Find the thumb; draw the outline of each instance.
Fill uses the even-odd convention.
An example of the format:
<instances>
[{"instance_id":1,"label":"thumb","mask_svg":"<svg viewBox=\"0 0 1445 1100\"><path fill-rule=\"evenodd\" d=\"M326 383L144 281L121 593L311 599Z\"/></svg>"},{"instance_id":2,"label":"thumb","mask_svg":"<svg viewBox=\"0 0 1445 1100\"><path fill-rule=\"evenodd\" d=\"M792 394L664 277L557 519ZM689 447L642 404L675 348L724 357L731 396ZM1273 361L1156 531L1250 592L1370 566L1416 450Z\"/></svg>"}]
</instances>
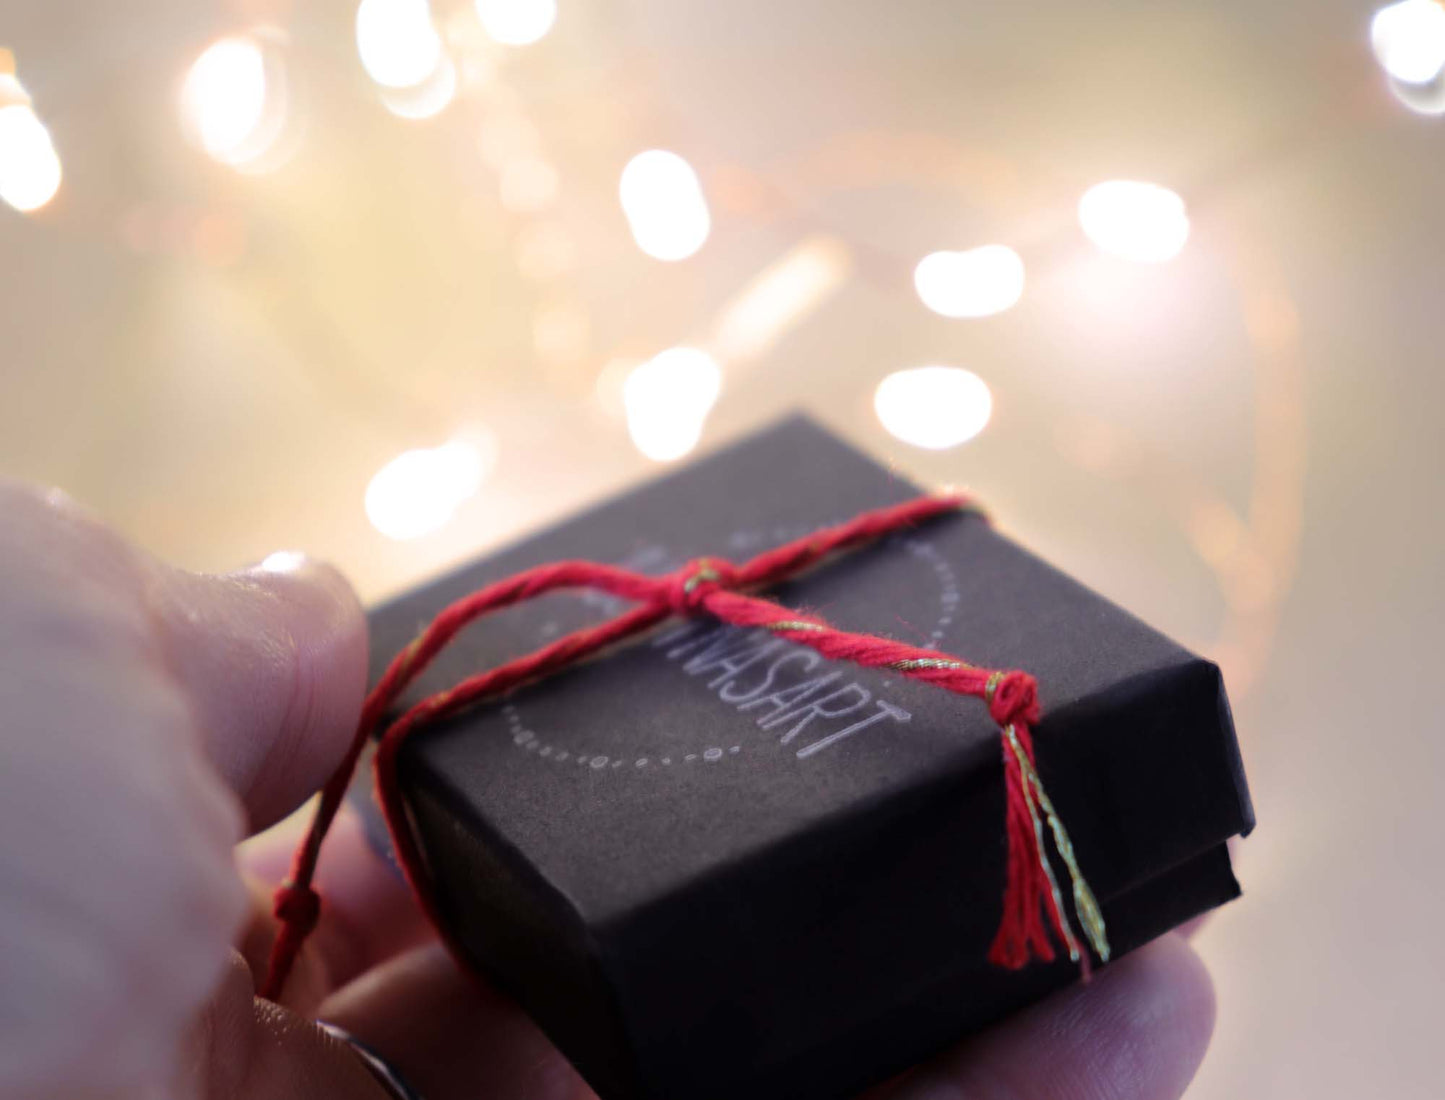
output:
<instances>
[{"instance_id":1,"label":"thumb","mask_svg":"<svg viewBox=\"0 0 1445 1100\"><path fill-rule=\"evenodd\" d=\"M344 752L358 721L367 675L367 637L361 607L347 582L337 570L294 553L281 553L250 569L223 575L198 575L153 562L148 572L148 597L163 655L190 702L204 750L224 780L243 801L253 832L286 815L322 784Z\"/></svg>"}]
</instances>

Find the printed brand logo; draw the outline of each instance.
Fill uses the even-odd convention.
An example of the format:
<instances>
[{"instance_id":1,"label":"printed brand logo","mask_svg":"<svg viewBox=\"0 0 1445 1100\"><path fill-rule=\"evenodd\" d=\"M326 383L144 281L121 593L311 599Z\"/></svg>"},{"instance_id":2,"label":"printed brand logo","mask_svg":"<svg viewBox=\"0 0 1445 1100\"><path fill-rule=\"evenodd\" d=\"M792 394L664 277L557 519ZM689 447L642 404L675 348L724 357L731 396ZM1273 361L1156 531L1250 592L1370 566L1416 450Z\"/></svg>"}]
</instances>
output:
<instances>
[{"instance_id":1,"label":"printed brand logo","mask_svg":"<svg viewBox=\"0 0 1445 1100\"><path fill-rule=\"evenodd\" d=\"M859 682L847 665L829 663L812 649L776 638L764 630L751 630L695 619L664 631L649 643L652 651L746 721L736 726L741 736L749 727L768 732L767 741L805 760L861 735L911 721L910 712ZM543 761L597 770L658 770L719 763L746 750L756 739L739 736L738 743L688 746L657 754L599 754L561 745L529 725L518 704L509 701L501 709L515 746ZM930 542L916 535L899 535L883 544L901 550L932 573L938 586L938 617L926 644L939 646L952 622L960 597L952 567ZM616 564L657 575L681 567L687 559L664 547L649 545ZM768 534L741 531L729 539L731 549L744 555L813 530L780 527ZM604 616L624 610L624 602L594 592L583 599ZM887 678L880 685L884 691L892 684ZM557 629L550 623L544 634Z\"/></svg>"}]
</instances>

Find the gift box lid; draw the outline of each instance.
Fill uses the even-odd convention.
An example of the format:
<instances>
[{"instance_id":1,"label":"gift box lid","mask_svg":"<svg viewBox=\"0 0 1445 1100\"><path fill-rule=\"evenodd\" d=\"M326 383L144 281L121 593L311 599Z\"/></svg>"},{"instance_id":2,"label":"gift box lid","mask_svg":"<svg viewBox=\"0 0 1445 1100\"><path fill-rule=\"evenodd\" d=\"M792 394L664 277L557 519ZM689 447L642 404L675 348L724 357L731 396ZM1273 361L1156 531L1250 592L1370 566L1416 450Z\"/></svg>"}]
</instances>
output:
<instances>
[{"instance_id":1,"label":"gift box lid","mask_svg":"<svg viewBox=\"0 0 1445 1100\"><path fill-rule=\"evenodd\" d=\"M984 962L1003 892L1003 800L999 731L983 704L880 672L827 663L807 649L704 620L681 623L415 736L403 752L401 781L452 937L530 1009L605 1097L841 1096L1070 977L1067 964L1015 974ZM1037 677L1045 716L1035 732L1040 771L1123 950L1237 893L1221 843L1253 825L1242 767L1218 670L1017 546L979 516L959 513L841 557L769 593L782 604L817 612L836 625L943 650L988 667L1025 669ZM371 616L376 671L444 605L487 583L540 563L579 557L661 574L701 554L744 560L765 548L920 491L801 417L792 419L378 608ZM408 697L421 697L624 607L606 596L555 594L501 613L470 629L439 657Z\"/></svg>"}]
</instances>

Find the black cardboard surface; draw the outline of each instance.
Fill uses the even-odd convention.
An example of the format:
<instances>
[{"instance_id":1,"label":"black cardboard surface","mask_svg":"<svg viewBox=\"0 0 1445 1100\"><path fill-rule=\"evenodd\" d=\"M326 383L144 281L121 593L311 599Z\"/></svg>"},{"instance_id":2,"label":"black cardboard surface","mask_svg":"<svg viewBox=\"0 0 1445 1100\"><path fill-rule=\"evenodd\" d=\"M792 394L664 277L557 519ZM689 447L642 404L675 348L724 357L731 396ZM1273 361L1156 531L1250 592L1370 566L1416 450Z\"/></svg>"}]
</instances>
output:
<instances>
[{"instance_id":1,"label":"black cardboard surface","mask_svg":"<svg viewBox=\"0 0 1445 1100\"><path fill-rule=\"evenodd\" d=\"M444 914L475 962L527 1007L605 1100L842 1099L1075 977L1067 962L1008 973L985 963L1003 892L1003 796L998 732L982 704L892 677L824 663L800 648L748 649L750 635L699 622L656 636L419 735L403 754L402 778ZM1238 893L1222 843L1252 826L1252 814L1219 672L969 516L942 520L838 561L772 593L783 604L816 610L838 625L939 648L984 665L1035 673L1046 715L1035 733L1042 777L1071 832L1120 954ZM661 573L703 553L742 560L778 542L919 492L805 420L795 419L375 610L371 618L375 673L448 601L527 566L584 557ZM622 608L605 598L554 595L489 619L456 640L413 692L417 698ZM811 695L796 685L829 676Z\"/></svg>"}]
</instances>

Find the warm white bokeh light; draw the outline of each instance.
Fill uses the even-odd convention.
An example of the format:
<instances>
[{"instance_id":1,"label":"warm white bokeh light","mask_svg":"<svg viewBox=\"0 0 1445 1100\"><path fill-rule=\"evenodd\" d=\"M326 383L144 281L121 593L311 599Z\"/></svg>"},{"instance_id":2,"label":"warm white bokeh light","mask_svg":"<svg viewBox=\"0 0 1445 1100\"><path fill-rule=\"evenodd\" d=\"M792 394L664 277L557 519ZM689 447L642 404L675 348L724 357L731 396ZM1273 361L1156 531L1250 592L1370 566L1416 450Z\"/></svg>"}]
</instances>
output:
<instances>
[{"instance_id":1,"label":"warm white bokeh light","mask_svg":"<svg viewBox=\"0 0 1445 1100\"><path fill-rule=\"evenodd\" d=\"M674 347L660 353L650 360L632 369L623 382L622 393L628 428L633 442L644 455L656 461L673 461L690 453L700 440L707 417L721 390L722 374L718 364L704 351L686 347Z\"/></svg>"},{"instance_id":2,"label":"warm white bokeh light","mask_svg":"<svg viewBox=\"0 0 1445 1100\"><path fill-rule=\"evenodd\" d=\"M372 525L384 535L397 540L417 538L440 529L451 519L458 507L478 490L494 461L494 449L489 437L478 436L456 439L435 448L406 451L382 467L370 481L365 494L365 511Z\"/></svg>"},{"instance_id":3,"label":"warm white bokeh light","mask_svg":"<svg viewBox=\"0 0 1445 1100\"><path fill-rule=\"evenodd\" d=\"M426 81L437 69L443 58L442 40L435 27L427 0L361 0L356 17L356 42L362 65L372 80L385 87L396 88L412 87Z\"/></svg>"},{"instance_id":4,"label":"warm white bokeh light","mask_svg":"<svg viewBox=\"0 0 1445 1100\"><path fill-rule=\"evenodd\" d=\"M1410 84L1427 84L1445 69L1445 6L1435 0L1402 0L1377 10L1371 22L1371 44L1379 63L1392 77Z\"/></svg>"},{"instance_id":5,"label":"warm white bokeh light","mask_svg":"<svg viewBox=\"0 0 1445 1100\"><path fill-rule=\"evenodd\" d=\"M503 45L516 46L528 45L543 38L554 24L557 13L556 0L475 0L476 11L486 33L495 41Z\"/></svg>"},{"instance_id":6,"label":"warm white bokeh light","mask_svg":"<svg viewBox=\"0 0 1445 1100\"><path fill-rule=\"evenodd\" d=\"M265 56L261 44L251 37L225 37L213 43L192 63L181 90L182 119L188 130L205 151L220 162L237 165L257 157L274 135L274 127L267 127L268 98L270 93Z\"/></svg>"},{"instance_id":7,"label":"warm white bokeh light","mask_svg":"<svg viewBox=\"0 0 1445 1100\"><path fill-rule=\"evenodd\" d=\"M53 198L60 186L62 175L61 164L48 131L29 106L13 104L0 109L0 198L20 212L29 212L41 208Z\"/></svg>"},{"instance_id":8,"label":"warm white bokeh light","mask_svg":"<svg viewBox=\"0 0 1445 1100\"><path fill-rule=\"evenodd\" d=\"M922 448L941 450L957 446L976 436L987 424L992 414L992 398L987 385L972 372L956 367L932 365L895 372L882 380L875 393L874 406L880 422L896 438Z\"/></svg>"},{"instance_id":9,"label":"warm white bokeh light","mask_svg":"<svg viewBox=\"0 0 1445 1100\"><path fill-rule=\"evenodd\" d=\"M1085 192L1078 205L1079 221L1084 232L1102 251L1131 261L1156 263L1171 259L1181 251L1189 235L1190 224L1184 201L1177 193L1155 184L1140 181L1114 180L1095 185Z\"/></svg>"},{"instance_id":10,"label":"warm white bokeh light","mask_svg":"<svg viewBox=\"0 0 1445 1100\"><path fill-rule=\"evenodd\" d=\"M955 318L979 318L1003 312L1018 302L1024 290L1025 270L1022 258L1012 249L1003 245L987 245L963 251L938 251L925 256L918 264L914 273L915 286L920 298L928 308L944 316Z\"/></svg>"},{"instance_id":11,"label":"warm white bokeh light","mask_svg":"<svg viewBox=\"0 0 1445 1100\"><path fill-rule=\"evenodd\" d=\"M437 69L419 85L406 88L383 88L379 95L387 110L399 117L414 120L421 120L437 116L453 102L458 90L458 77L456 65L448 56L443 55Z\"/></svg>"},{"instance_id":12,"label":"warm white bokeh light","mask_svg":"<svg viewBox=\"0 0 1445 1100\"><path fill-rule=\"evenodd\" d=\"M1389 79L1388 86L1393 96L1402 104L1410 110L1421 115L1432 116L1445 115L1445 73L1427 84L1415 84L1404 82L1394 78Z\"/></svg>"},{"instance_id":13,"label":"warm white bokeh light","mask_svg":"<svg viewBox=\"0 0 1445 1100\"><path fill-rule=\"evenodd\" d=\"M707 239L711 225L709 210L697 174L684 158L669 151L652 150L636 155L625 167L620 178L619 195L622 207L637 245L646 254L662 261L679 261L696 253Z\"/></svg>"}]
</instances>

